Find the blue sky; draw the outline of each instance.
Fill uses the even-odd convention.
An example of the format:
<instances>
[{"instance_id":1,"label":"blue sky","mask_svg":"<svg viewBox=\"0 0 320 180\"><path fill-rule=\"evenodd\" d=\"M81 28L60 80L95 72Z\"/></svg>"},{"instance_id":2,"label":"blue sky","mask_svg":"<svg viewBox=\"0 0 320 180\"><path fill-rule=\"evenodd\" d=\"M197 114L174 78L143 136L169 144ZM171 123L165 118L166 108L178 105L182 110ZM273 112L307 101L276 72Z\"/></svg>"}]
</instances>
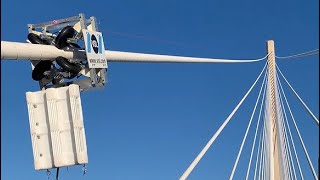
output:
<instances>
[{"instance_id":1,"label":"blue sky","mask_svg":"<svg viewBox=\"0 0 320 180\"><path fill-rule=\"evenodd\" d=\"M163 64L141 63L109 63L108 82L106 89L82 94L82 101L87 141L89 161L86 175L82 177L81 167L63 168L60 172L60 179L86 179L139 180L146 179L161 180L178 179L237 104L256 78L266 61L257 63L243 64ZM99 22L99 27L104 37L105 47L110 50L230 59L253 59L266 56L266 41L271 39L275 41L276 52L277 56L285 56L319 48L319 0L284 0L256 1L252 0L238 1L209 0L189 1L168 0L154 1L141 0L133 1L51 1L31 1L1 0L1 40L9 41L24 42L27 36L27 23L37 23L77 15L82 12L88 16L96 16ZM31 79L30 62L6 62L1 63L1 179L8 180L23 179L46 179L46 172L34 170L25 92L38 90L38 84ZM227 179L231 171L257 96L261 81L248 98L190 176L190 180ZM300 59L278 61L278 65L299 94L318 118L319 116L319 56L312 56ZM289 90L283 83L315 168L319 155L319 129ZM247 164L254 132L252 128L234 179L243 179ZM311 175L299 144L299 152L306 179L310 179Z\"/></svg>"}]
</instances>

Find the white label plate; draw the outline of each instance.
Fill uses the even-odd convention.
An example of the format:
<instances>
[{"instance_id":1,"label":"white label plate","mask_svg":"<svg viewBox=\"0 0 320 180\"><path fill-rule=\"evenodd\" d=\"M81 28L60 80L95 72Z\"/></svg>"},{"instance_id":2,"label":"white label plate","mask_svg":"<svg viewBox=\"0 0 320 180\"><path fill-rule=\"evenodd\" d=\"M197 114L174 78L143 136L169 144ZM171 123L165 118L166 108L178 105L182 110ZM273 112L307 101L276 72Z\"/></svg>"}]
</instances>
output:
<instances>
[{"instance_id":1,"label":"white label plate","mask_svg":"<svg viewBox=\"0 0 320 180\"><path fill-rule=\"evenodd\" d=\"M85 47L89 68L107 68L107 61L105 53L104 43L103 40L102 33L100 32L91 31L83 29L83 33L85 45Z\"/></svg>"}]
</instances>

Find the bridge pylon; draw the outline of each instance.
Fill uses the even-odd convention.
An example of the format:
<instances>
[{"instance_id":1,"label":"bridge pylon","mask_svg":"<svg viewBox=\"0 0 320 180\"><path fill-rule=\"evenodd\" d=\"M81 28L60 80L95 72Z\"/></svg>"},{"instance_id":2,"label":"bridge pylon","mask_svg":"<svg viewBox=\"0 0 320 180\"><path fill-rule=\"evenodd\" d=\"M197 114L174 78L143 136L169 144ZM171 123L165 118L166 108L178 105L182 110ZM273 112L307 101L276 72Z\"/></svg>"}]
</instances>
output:
<instances>
[{"instance_id":1,"label":"bridge pylon","mask_svg":"<svg viewBox=\"0 0 320 180\"><path fill-rule=\"evenodd\" d=\"M279 141L279 136L278 134L279 132L277 120L277 108L276 97L277 99L276 75L275 58L275 54L274 41L272 40L267 41L268 61L267 59L268 65L268 80L267 89L268 105L269 113L267 118L266 131L267 129L268 138L267 138L269 142L267 142L268 146L268 151L267 149L269 160L269 172L270 180L277 180L281 179L280 172L280 166Z\"/></svg>"}]
</instances>

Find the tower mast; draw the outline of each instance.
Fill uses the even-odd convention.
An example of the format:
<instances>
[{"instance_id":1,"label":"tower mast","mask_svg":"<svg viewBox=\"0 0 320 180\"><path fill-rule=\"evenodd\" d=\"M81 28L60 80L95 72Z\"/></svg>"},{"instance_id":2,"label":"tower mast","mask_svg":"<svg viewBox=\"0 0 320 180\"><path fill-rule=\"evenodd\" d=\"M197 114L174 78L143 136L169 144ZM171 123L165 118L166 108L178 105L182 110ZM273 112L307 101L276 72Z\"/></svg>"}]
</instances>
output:
<instances>
[{"instance_id":1,"label":"tower mast","mask_svg":"<svg viewBox=\"0 0 320 180\"><path fill-rule=\"evenodd\" d=\"M278 132L277 120L276 93L276 87L275 58L275 54L274 41L272 40L267 41L268 61L267 59L268 65L268 91L267 91L269 99L268 98L269 104L269 110L268 119L267 132L269 135L268 141L269 147L269 156L269 160L270 180L279 180L280 178L279 154L279 148L278 143L279 139Z\"/></svg>"}]
</instances>

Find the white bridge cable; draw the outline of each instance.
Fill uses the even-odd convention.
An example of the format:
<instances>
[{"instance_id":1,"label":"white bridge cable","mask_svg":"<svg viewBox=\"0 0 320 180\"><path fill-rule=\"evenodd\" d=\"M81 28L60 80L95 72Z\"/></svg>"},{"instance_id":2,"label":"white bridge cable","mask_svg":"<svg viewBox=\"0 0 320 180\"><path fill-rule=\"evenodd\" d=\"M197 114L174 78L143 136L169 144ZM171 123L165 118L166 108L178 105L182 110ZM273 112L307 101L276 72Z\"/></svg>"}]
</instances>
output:
<instances>
[{"instance_id":1,"label":"white bridge cable","mask_svg":"<svg viewBox=\"0 0 320 180\"><path fill-rule=\"evenodd\" d=\"M266 147L268 147L267 142L266 127L264 127L263 131L264 137L262 142L263 146L262 151L260 157L261 165L259 171L259 180L261 179L265 179L264 176L265 170L267 166L266 163L267 165L266 159L267 161L267 154L269 154L265 151L269 148Z\"/></svg>"},{"instance_id":2,"label":"white bridge cable","mask_svg":"<svg viewBox=\"0 0 320 180\"><path fill-rule=\"evenodd\" d=\"M262 179L261 178L261 171L263 164L263 157L265 156L263 156L265 148L265 139L266 137L264 129L262 131L262 137L261 148L259 160L259 170L257 178L258 176L258 180Z\"/></svg>"},{"instance_id":3,"label":"white bridge cable","mask_svg":"<svg viewBox=\"0 0 320 180\"><path fill-rule=\"evenodd\" d=\"M169 63L180 63L178 62L185 63L245 63L258 62L266 59L268 55L265 55L264 57L257 59L245 59L241 60L237 59L236 60L230 59L216 59L208 58L186 57L181 56L163 55L152 54L138 53L126 52L114 51L110 51L106 51L107 60L111 62L153 62L162 63L160 62Z\"/></svg>"},{"instance_id":4,"label":"white bridge cable","mask_svg":"<svg viewBox=\"0 0 320 180\"><path fill-rule=\"evenodd\" d=\"M289 124L288 119L289 118L284 119L286 120L286 124L288 128L290 138L292 145L294 151L295 157L297 164L300 175L300 178L303 180L304 180L304 178L301 168L297 152L295 147L295 143L294 143L292 135ZM284 94L284 91L281 84L279 77L277 75L277 80L279 81L278 85L279 83L282 94ZM283 106L284 111L285 111L285 107Z\"/></svg>"},{"instance_id":5,"label":"white bridge cable","mask_svg":"<svg viewBox=\"0 0 320 180\"><path fill-rule=\"evenodd\" d=\"M229 180L233 179L234 174L238 164L239 159L241 155L243 147L245 143L249 130L250 129L254 114L255 114L256 108L260 99L261 93L264 87L265 82L267 73L265 71L265 73L262 84L261 85L257 99L253 110L250 118L249 123L247 127L246 131L239 149L237 157L233 167L232 171L230 175Z\"/></svg>"},{"instance_id":6,"label":"white bridge cable","mask_svg":"<svg viewBox=\"0 0 320 180\"><path fill-rule=\"evenodd\" d=\"M283 125L283 115L282 108L280 102L280 95L278 92L279 89L278 86L276 79L275 80L276 106L277 114L276 112L277 118L277 124L278 128L277 128L279 136L279 141L278 141L280 149L279 149L281 153L280 154L281 159L280 163L282 164L281 168L282 176L286 179L292 179L291 176L291 170L288 163L288 151L286 142L285 138L286 136L285 131ZM276 72L275 77L275 78L278 76Z\"/></svg>"},{"instance_id":7,"label":"white bridge cable","mask_svg":"<svg viewBox=\"0 0 320 180\"><path fill-rule=\"evenodd\" d=\"M267 127L267 122L266 124L267 116L266 110L264 114L263 128L261 129L262 135L261 150L259 156L259 166L258 179L259 180L262 178L263 173L263 169L266 167L265 164L266 156L269 154L265 151L269 149L265 147L268 145L266 143L268 142L267 138L268 138L266 129ZM266 100L267 102L267 99Z\"/></svg>"},{"instance_id":8,"label":"white bridge cable","mask_svg":"<svg viewBox=\"0 0 320 180\"><path fill-rule=\"evenodd\" d=\"M317 124L319 127L319 121L318 119L312 112L304 102L293 88L290 83L289 83L285 77L282 73L278 66L277 67L277 63L276 66L279 71L281 75L288 85L293 92L299 100L310 115Z\"/></svg>"},{"instance_id":9,"label":"white bridge cable","mask_svg":"<svg viewBox=\"0 0 320 180\"><path fill-rule=\"evenodd\" d=\"M281 95L279 91L279 86L277 82L278 81L275 81L277 89L276 87L277 99L276 98L277 108L277 112L278 118L279 130L281 133L281 137L280 135L282 147L281 148L282 152L281 155L283 163L283 165L285 169L284 174L287 180L288 179L293 179L293 174L290 159L289 145L288 145L286 129L284 125L284 118L285 114L284 114L282 105L280 101L281 99Z\"/></svg>"},{"instance_id":10,"label":"white bridge cable","mask_svg":"<svg viewBox=\"0 0 320 180\"><path fill-rule=\"evenodd\" d=\"M249 94L260 78L266 68L266 65L268 64L265 64L262 70L257 78L246 94L244 96L238 104L230 114L217 131L212 137L209 141L205 146L194 160L183 174L180 178L180 180L185 180L189 175L202 158L213 143L228 123L235 113L239 108L243 102Z\"/></svg>"},{"instance_id":11,"label":"white bridge cable","mask_svg":"<svg viewBox=\"0 0 320 180\"><path fill-rule=\"evenodd\" d=\"M259 128L261 117L262 110L263 108L264 100L266 92L266 87L267 83L265 83L263 92L263 96L261 102L258 118L257 125L256 123L256 128L253 142L251 150L250 157L247 170L246 176L246 180L248 180L250 170L253 154L255 147L256 139ZM267 82L267 79L266 80Z\"/></svg>"},{"instance_id":12,"label":"white bridge cable","mask_svg":"<svg viewBox=\"0 0 320 180\"><path fill-rule=\"evenodd\" d=\"M267 136L266 136L265 143L265 152L264 156L265 164L265 168L263 169L264 171L264 176L265 178L263 179L270 179L270 148L267 147L270 147L270 143L269 138L271 137ZM268 134L267 129L265 129L265 133L267 134L267 132ZM267 123L266 121L265 123Z\"/></svg>"},{"instance_id":13,"label":"white bridge cable","mask_svg":"<svg viewBox=\"0 0 320 180\"><path fill-rule=\"evenodd\" d=\"M314 179L318 180L318 178L311 161L307 150L305 146L304 142L302 138L299 130L296 124L296 122L292 112L290 106L288 102L285 94L284 91L282 91L286 104L288 108L293 122L298 135L299 139L304 151L304 153L306 157L310 168L314 177ZM281 82L280 83L281 85Z\"/></svg>"},{"instance_id":14,"label":"white bridge cable","mask_svg":"<svg viewBox=\"0 0 320 180\"><path fill-rule=\"evenodd\" d=\"M296 175L294 171L295 171L292 166L292 158L290 145L288 139L288 137L286 127L284 123L284 117L282 117L281 122L282 125L281 125L284 132L284 140L285 150L286 160L286 164L288 172L288 175L290 179L294 179L294 176L296 180ZM282 105L281 108L282 110Z\"/></svg>"},{"instance_id":15,"label":"white bridge cable","mask_svg":"<svg viewBox=\"0 0 320 180\"><path fill-rule=\"evenodd\" d=\"M268 92L266 93L265 106L266 107L264 113L265 118L264 123L264 130L263 128L265 135L265 149L266 153L264 155L265 159L266 157L267 163L266 167L267 169L267 175L270 179L271 174L270 163L271 163L270 156L271 152L270 151L270 146L271 148L272 144L270 144L270 138L272 138L269 133L270 133L270 129L272 128L270 122L269 124L270 118L270 99L269 86L267 86L267 90ZM269 74L269 71L268 72Z\"/></svg>"},{"instance_id":16,"label":"white bridge cable","mask_svg":"<svg viewBox=\"0 0 320 180\"><path fill-rule=\"evenodd\" d=\"M279 76L277 76L277 81L276 81L279 88L278 87L279 100L281 104L281 106L283 110L284 117L282 120L283 125L285 133L285 141L286 139L289 155L289 167L291 171L291 178L297 179L297 175L295 165L293 160L292 149L292 147L295 154L296 158L297 159L295 159L298 165L300 176L300 177L302 180L304 179L303 176L300 165L295 148L295 146L294 142L292 138L290 127L288 122L288 118L285 106L284 107L284 102L281 90L283 90L282 86L280 82ZM289 139L290 137L290 141Z\"/></svg>"},{"instance_id":17,"label":"white bridge cable","mask_svg":"<svg viewBox=\"0 0 320 180\"><path fill-rule=\"evenodd\" d=\"M268 166L267 163L268 165L267 160L267 146L265 143L264 147L265 151L264 149L263 161L263 164L261 174L261 179L264 180L266 179L266 170Z\"/></svg>"},{"instance_id":18,"label":"white bridge cable","mask_svg":"<svg viewBox=\"0 0 320 180\"><path fill-rule=\"evenodd\" d=\"M283 103L282 94L281 96L281 91L280 91L282 87L281 86L279 81L279 77L277 75L277 84L279 85L278 92L280 99L282 109L284 116L284 117L283 121L282 121L284 125L283 125L286 136L286 142L288 143L288 147L290 160L290 165L291 171L293 174L293 177L292 175L290 176L295 178L293 179L297 180L296 172L293 160L292 155L290 144L290 142L287 134L292 138L291 135L291 133L289 125L284 122L287 122L288 120L284 104ZM292 141L291 142L294 149L295 152L295 149L293 141L291 138ZM290 132L288 133L286 132ZM300 164L299 165L300 167Z\"/></svg>"},{"instance_id":19,"label":"white bridge cable","mask_svg":"<svg viewBox=\"0 0 320 180\"><path fill-rule=\"evenodd\" d=\"M314 55L319 54L319 49L315 49L315 50L308 51L306 52L293 55L285 56L275 56L276 58L283 59L295 58L299 58L303 57L310 56Z\"/></svg>"},{"instance_id":20,"label":"white bridge cable","mask_svg":"<svg viewBox=\"0 0 320 180\"><path fill-rule=\"evenodd\" d=\"M262 138L263 130L261 130L260 133L260 135L257 149L256 160L254 172L254 178L252 179L256 180L257 171L259 159L260 153L261 148L262 150ZM263 129L263 124L262 127Z\"/></svg>"},{"instance_id":21,"label":"white bridge cable","mask_svg":"<svg viewBox=\"0 0 320 180\"><path fill-rule=\"evenodd\" d=\"M269 109L267 105L268 95L268 93L266 93L266 98L264 104L265 105L263 121L261 132L262 135L260 155L258 151L257 158L257 162L259 159L259 168L257 169L255 169L255 172L254 179L261 179L261 171L263 159L264 156L263 156L265 149L265 144L267 141L266 139L267 137L265 129L268 128L265 126L267 126L266 122L267 118L267 110ZM257 164L256 163L256 168L257 168ZM257 171L257 175L256 177L256 173ZM267 87L268 89L268 86ZM267 92L267 89L266 90Z\"/></svg>"},{"instance_id":22,"label":"white bridge cable","mask_svg":"<svg viewBox=\"0 0 320 180\"><path fill-rule=\"evenodd\" d=\"M1 41L1 60L51 60L57 58L59 55L68 59L86 59L86 55L84 50L80 50L66 51L58 49L55 46L45 45L24 43ZM167 63L245 63L258 62L266 59L268 55L258 59L248 59L240 60L224 59L204 58L192 57L176 56L168 55L150 54L129 52L115 51L109 50L105 50L106 58L108 62L144 62Z\"/></svg>"},{"instance_id":23,"label":"white bridge cable","mask_svg":"<svg viewBox=\"0 0 320 180\"><path fill-rule=\"evenodd\" d=\"M289 157L288 158L288 162L290 175L291 179L293 179L297 180L296 172L293 161L291 148L290 145L290 141L289 141L287 128L284 122L284 118L282 121L285 133L285 139L287 146L287 153Z\"/></svg>"}]
</instances>

